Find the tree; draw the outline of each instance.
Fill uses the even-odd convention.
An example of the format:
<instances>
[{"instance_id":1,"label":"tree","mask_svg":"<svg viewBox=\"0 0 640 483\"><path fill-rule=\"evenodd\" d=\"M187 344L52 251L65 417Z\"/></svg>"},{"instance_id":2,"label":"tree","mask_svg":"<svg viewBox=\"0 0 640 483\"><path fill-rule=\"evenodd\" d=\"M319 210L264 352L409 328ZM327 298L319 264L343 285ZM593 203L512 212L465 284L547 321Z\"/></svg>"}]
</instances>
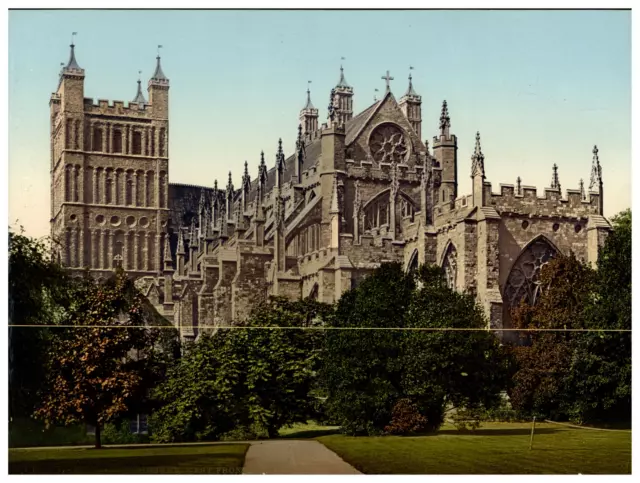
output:
<instances>
[{"instance_id":1,"label":"tree","mask_svg":"<svg viewBox=\"0 0 640 483\"><path fill-rule=\"evenodd\" d=\"M517 370L514 374L509 394L512 405L516 410L553 418L566 418L567 400L564 394L566 387L566 381L575 352L578 336L571 329L585 329L585 310L592 302L595 284L595 271L571 254L567 256L558 256L541 268L540 279L542 294L535 306L529 306L524 303L514 310L512 319L514 327L531 330L522 334L523 345L513 347L513 353L517 362Z\"/></svg>"},{"instance_id":2,"label":"tree","mask_svg":"<svg viewBox=\"0 0 640 483\"><path fill-rule=\"evenodd\" d=\"M594 296L585 311L585 327L591 331L580 334L565 385L568 402L566 411L570 418L579 423L590 422L630 421L631 415L631 252L631 212L628 208L613 218L613 231L607 239L599 254ZM612 329L630 332L605 332L597 329Z\"/></svg>"},{"instance_id":3,"label":"tree","mask_svg":"<svg viewBox=\"0 0 640 483\"><path fill-rule=\"evenodd\" d=\"M397 418L392 422L395 406L396 414L405 414L408 408L417 407L420 415L426 418L426 423L416 415L411 418L430 430L435 430L442 424L446 406L471 407L490 407L499 401L499 394L506 382L507 359L494 335L486 330L487 324L481 310L470 295L457 293L447 287L441 270L436 267L421 267L416 274L405 274L399 264L384 264L357 287L345 293L340 300L331 326L338 328L351 328L355 330L329 330L327 335L323 374L329 397L328 404L335 418L347 433L381 434L386 426L398 428ZM468 331L427 330L442 328L473 329Z\"/></svg>"},{"instance_id":4,"label":"tree","mask_svg":"<svg viewBox=\"0 0 640 483\"><path fill-rule=\"evenodd\" d=\"M105 423L112 421L127 412L133 400L145 386L143 377L148 371L148 362L153 359L154 346L159 335L157 329L147 329L149 314L145 309L144 298L120 269L114 277L103 284L87 284L77 305L73 309L69 318L70 323L75 326L72 330L55 335L50 351L47 374L47 383L42 394L42 403L34 414L48 425L54 422L69 424L81 422L95 426L95 447L101 448L100 432Z\"/></svg>"},{"instance_id":5,"label":"tree","mask_svg":"<svg viewBox=\"0 0 640 483\"><path fill-rule=\"evenodd\" d=\"M239 323L232 329L220 329L212 334L202 334L175 368L171 370L167 381L158 387L156 394L163 405L154 416L155 438L159 442L217 439L225 433L236 430L275 437L281 427L298 422L304 422L313 414L314 406L313 396L323 334L317 330L303 330L321 324L330 307L310 300L292 301L281 298L274 298L254 309L246 321Z\"/></svg>"},{"instance_id":6,"label":"tree","mask_svg":"<svg viewBox=\"0 0 640 483\"><path fill-rule=\"evenodd\" d=\"M472 295L455 291L448 287L438 266L422 266L417 273L418 289L414 292L406 319L408 329L439 329L435 330L409 330L403 336L403 392L414 400L427 418L427 430L437 430L443 423L446 409L464 410L469 412L486 410L499 406L501 398L500 394L507 386L511 369L511 361L495 335L487 330L488 323L482 310Z\"/></svg>"},{"instance_id":7,"label":"tree","mask_svg":"<svg viewBox=\"0 0 640 483\"><path fill-rule=\"evenodd\" d=\"M518 365L510 391L511 401L516 409L548 417L569 419L580 424L595 422L630 421L631 409L631 337L630 333L631 325L631 211L627 210L612 218L614 231L609 235L600 251L596 271L581 263L573 255L556 258L541 270L541 282L544 290L538 304L533 307L524 305L515 310L513 319L516 327L527 328L556 329L560 332L533 332L526 335L524 345L513 349ZM580 329L580 332L564 332L563 329ZM618 332L604 332L611 329Z\"/></svg>"},{"instance_id":8,"label":"tree","mask_svg":"<svg viewBox=\"0 0 640 483\"><path fill-rule=\"evenodd\" d=\"M9 327L9 413L11 417L26 417L32 414L38 401L38 391L42 386L45 379L45 358L50 342L51 329L39 326L57 324L64 320L69 309L73 303L76 286L63 268L52 260L48 253L45 241L26 237L23 232L17 233L9 231L9 324L22 327Z\"/></svg>"},{"instance_id":9,"label":"tree","mask_svg":"<svg viewBox=\"0 0 640 483\"><path fill-rule=\"evenodd\" d=\"M405 317L415 285L413 278L405 276L400 264L384 264L354 288L344 293L337 303L335 314L330 320L326 338L326 346L323 357L322 379L327 391L327 405L329 414L348 434L380 434L391 420L393 407L396 401L402 398L401 330L387 330L405 327Z\"/></svg>"}]
</instances>

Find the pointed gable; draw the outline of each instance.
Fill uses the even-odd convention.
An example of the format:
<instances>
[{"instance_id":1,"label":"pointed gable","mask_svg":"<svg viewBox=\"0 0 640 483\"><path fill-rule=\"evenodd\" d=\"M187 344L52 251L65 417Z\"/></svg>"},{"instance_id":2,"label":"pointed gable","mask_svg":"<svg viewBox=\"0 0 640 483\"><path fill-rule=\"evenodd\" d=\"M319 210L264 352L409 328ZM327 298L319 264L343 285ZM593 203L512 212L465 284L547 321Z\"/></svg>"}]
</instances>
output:
<instances>
[{"instance_id":1,"label":"pointed gable","mask_svg":"<svg viewBox=\"0 0 640 483\"><path fill-rule=\"evenodd\" d=\"M372 133L378 126L387 123L396 125L403 131L406 137L404 142L410 147L409 152L409 159L405 161L409 164L415 163L415 156L420 152L426 151L426 148L413 129L410 123L404 115L392 93L389 90L382 99L371 106L357 116L347 125L346 140L345 140L347 147L351 147L352 151L358 151L362 153L369 153L369 140Z\"/></svg>"}]
</instances>

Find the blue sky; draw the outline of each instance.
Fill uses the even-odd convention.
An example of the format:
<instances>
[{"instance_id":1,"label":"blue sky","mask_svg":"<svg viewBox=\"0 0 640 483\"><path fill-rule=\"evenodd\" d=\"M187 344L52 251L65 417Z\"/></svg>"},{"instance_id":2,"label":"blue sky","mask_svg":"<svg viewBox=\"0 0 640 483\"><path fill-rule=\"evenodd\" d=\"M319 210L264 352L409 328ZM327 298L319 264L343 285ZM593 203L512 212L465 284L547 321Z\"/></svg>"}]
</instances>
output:
<instances>
[{"instance_id":1,"label":"blue sky","mask_svg":"<svg viewBox=\"0 0 640 483\"><path fill-rule=\"evenodd\" d=\"M373 102L374 89L384 92L383 74L390 69L393 93L399 99L406 90L409 66L413 66L414 87L423 98L423 139L436 135L441 101L448 100L453 132L459 137L459 194L470 192L470 160L476 130L481 132L487 178L499 192L499 183L514 183L519 175L525 185L538 186L539 192L550 183L553 163L558 163L561 188L578 188L581 177L588 186L593 144L599 145L605 190L605 214L609 216L631 206L631 11L9 11L9 222L19 221L31 236L43 236L49 233L49 96L56 88L60 63L68 60L71 32L76 31L76 58L86 74L85 97L129 101L135 96L137 73L141 69L144 85L154 69L157 44L162 44L162 67L170 82L170 181L212 186L215 178L224 185L230 168L237 185L246 159L255 177L261 149L271 166L280 136L288 153L294 147L300 108L304 105L307 80L311 80L312 99L325 123L329 90L337 83L342 56L347 80L354 88L354 112L360 112Z\"/></svg>"}]
</instances>

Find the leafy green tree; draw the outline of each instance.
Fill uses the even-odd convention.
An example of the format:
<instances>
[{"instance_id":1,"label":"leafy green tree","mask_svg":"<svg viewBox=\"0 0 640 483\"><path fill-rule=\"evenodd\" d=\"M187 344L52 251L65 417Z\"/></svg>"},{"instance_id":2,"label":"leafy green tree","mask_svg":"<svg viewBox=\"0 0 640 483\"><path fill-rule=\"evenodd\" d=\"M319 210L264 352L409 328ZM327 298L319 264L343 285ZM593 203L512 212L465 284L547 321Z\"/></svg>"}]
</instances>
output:
<instances>
[{"instance_id":1,"label":"leafy green tree","mask_svg":"<svg viewBox=\"0 0 640 483\"><path fill-rule=\"evenodd\" d=\"M65 424L84 423L95 426L95 447L101 448L101 430L107 422L113 421L128 411L133 400L145 390L144 375L149 373L149 362L154 363L153 354L159 334L158 330L144 328L149 325L149 314L145 309L144 297L135 289L132 281L120 270L115 277L104 284L87 284L76 306L72 308L69 318L70 323L75 326L72 330L55 334L49 353L46 384L42 393L42 402L34 415L49 425L56 422Z\"/></svg>"},{"instance_id":2,"label":"leafy green tree","mask_svg":"<svg viewBox=\"0 0 640 483\"><path fill-rule=\"evenodd\" d=\"M585 327L592 330L579 335L565 386L567 394L566 412L570 418L579 423L590 422L630 421L631 415L631 332L604 332L597 329L631 330L631 210L625 210L612 219L613 231L607 239L599 254L594 296L585 311Z\"/></svg>"},{"instance_id":3,"label":"leafy green tree","mask_svg":"<svg viewBox=\"0 0 640 483\"><path fill-rule=\"evenodd\" d=\"M355 288L345 292L337 303L334 317L330 321L330 328L327 332L322 377L328 395L327 404L330 417L347 432L353 434L380 434L391 419L393 406L403 395L402 385L403 369L401 354L402 330L388 330L406 327L405 318L415 286L413 278L406 276L399 264L383 264Z\"/></svg>"},{"instance_id":4,"label":"leafy green tree","mask_svg":"<svg viewBox=\"0 0 640 483\"><path fill-rule=\"evenodd\" d=\"M328 403L334 417L346 432L353 434L381 434L393 418L393 410L400 402L407 407L416 407L427 420L420 424L431 431L442 425L446 406L489 407L499 402L499 394L506 382L507 359L494 335L484 329L488 326L481 310L470 295L456 293L447 287L440 269L435 267L421 267L416 274L405 274L400 264L384 264L357 287L345 293L338 303L332 327L356 330L330 330L326 336L323 376L329 396ZM472 331L434 330L442 328L464 328Z\"/></svg>"},{"instance_id":5,"label":"leafy green tree","mask_svg":"<svg viewBox=\"0 0 640 483\"><path fill-rule=\"evenodd\" d=\"M227 341L231 331L219 331L213 334L201 333L197 341L187 347L181 359L168 371L167 378L154 391L154 397L160 404L159 408L152 416L152 439L157 442L181 442L199 440L217 439L243 421L243 410L240 403L245 397L243 382L242 354L228 350L231 346Z\"/></svg>"},{"instance_id":6,"label":"leafy green tree","mask_svg":"<svg viewBox=\"0 0 640 483\"><path fill-rule=\"evenodd\" d=\"M514 310L512 319L515 328L529 329L529 332L523 332L523 344L513 348L513 353L517 362L517 370L514 374L509 394L512 405L516 410L551 418L566 418L566 408L564 392L578 337L576 333L569 330L585 328L585 310L592 301L595 284L595 271L580 261L571 253L569 256L559 256L541 268L540 281L542 293L537 304L533 307L523 304Z\"/></svg>"},{"instance_id":7,"label":"leafy green tree","mask_svg":"<svg viewBox=\"0 0 640 483\"><path fill-rule=\"evenodd\" d=\"M612 218L614 229L601 248L596 271L576 260L574 256L559 257L544 267L541 273L541 282L544 289L538 304L533 307L523 305L514 312L514 321L517 327L528 328L559 329L559 332L532 332L526 338L526 345L513 348L518 364L510 392L512 405L519 410L554 418L566 418L578 423L605 422L620 420L630 421L631 401L631 333L622 331L631 329L631 211L627 210ZM563 329L584 329L579 332L564 332ZM621 332L604 332L613 329Z\"/></svg>"},{"instance_id":8,"label":"leafy green tree","mask_svg":"<svg viewBox=\"0 0 640 483\"><path fill-rule=\"evenodd\" d=\"M239 324L233 329L219 329L213 335L202 334L184 356L179 365L171 370L167 381L158 387L156 395L164 405L154 415L155 440L163 442L215 439L232 430L242 430L274 437L280 428L298 422L305 422L314 414L314 392L322 342L322 331L304 329L320 325L331 307L310 300L296 301L274 298L256 308L247 320Z\"/></svg>"},{"instance_id":9,"label":"leafy green tree","mask_svg":"<svg viewBox=\"0 0 640 483\"><path fill-rule=\"evenodd\" d=\"M38 326L58 324L63 321L75 297L76 286L63 268L51 260L45 241L26 237L23 232L17 233L9 231L9 324L22 327L9 327L9 413L11 417L27 417L31 415L38 401L38 391L42 386L45 379L45 358L50 342L51 329Z\"/></svg>"},{"instance_id":10,"label":"leafy green tree","mask_svg":"<svg viewBox=\"0 0 640 483\"><path fill-rule=\"evenodd\" d=\"M422 266L417 273L418 289L414 292L406 319L409 330L403 336L403 392L415 401L427 419L427 430L437 430L444 421L445 411L449 409L464 410L468 412L487 410L499 406L501 399L500 393L507 387L511 369L511 361L495 335L487 330L488 324L481 307L477 305L473 296L450 289L446 284L439 266Z\"/></svg>"}]
</instances>

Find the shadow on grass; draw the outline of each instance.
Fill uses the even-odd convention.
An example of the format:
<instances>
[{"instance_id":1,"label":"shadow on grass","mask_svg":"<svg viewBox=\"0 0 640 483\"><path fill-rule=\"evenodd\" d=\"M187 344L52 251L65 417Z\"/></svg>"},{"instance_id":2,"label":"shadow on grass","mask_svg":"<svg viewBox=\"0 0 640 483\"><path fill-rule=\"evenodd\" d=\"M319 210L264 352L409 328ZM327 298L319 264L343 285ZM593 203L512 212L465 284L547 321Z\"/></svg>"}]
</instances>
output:
<instances>
[{"instance_id":1,"label":"shadow on grass","mask_svg":"<svg viewBox=\"0 0 640 483\"><path fill-rule=\"evenodd\" d=\"M326 429L304 430L298 431L281 436L277 439L311 439L316 438L321 436L325 436L337 434L341 434L338 428L330 428Z\"/></svg>"},{"instance_id":2,"label":"shadow on grass","mask_svg":"<svg viewBox=\"0 0 640 483\"><path fill-rule=\"evenodd\" d=\"M71 459L56 459L32 461L9 462L9 474L130 474L134 473L153 474L191 474L195 473L206 474L241 473L243 457L233 452L226 453L222 452L213 454L181 455L158 455L142 456L132 455L128 457L110 457Z\"/></svg>"},{"instance_id":3,"label":"shadow on grass","mask_svg":"<svg viewBox=\"0 0 640 483\"><path fill-rule=\"evenodd\" d=\"M425 436L434 435L432 436L443 435L457 435L480 436L514 436L531 435L531 428L514 428L512 429L478 429L474 431L461 431L454 429L441 430L436 433L425 434ZM535 434L553 434L562 430L551 428L535 428Z\"/></svg>"}]
</instances>

